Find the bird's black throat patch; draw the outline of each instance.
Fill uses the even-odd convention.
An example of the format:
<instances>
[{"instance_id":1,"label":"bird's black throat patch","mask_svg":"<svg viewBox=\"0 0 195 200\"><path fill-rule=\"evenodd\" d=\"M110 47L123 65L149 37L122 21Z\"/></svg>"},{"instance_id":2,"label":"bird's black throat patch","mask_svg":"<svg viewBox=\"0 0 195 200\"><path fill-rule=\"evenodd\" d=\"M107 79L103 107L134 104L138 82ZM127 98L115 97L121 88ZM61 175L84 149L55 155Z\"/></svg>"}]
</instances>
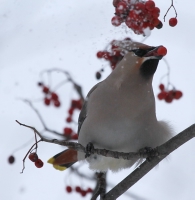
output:
<instances>
[{"instance_id":1,"label":"bird's black throat patch","mask_svg":"<svg viewBox=\"0 0 195 200\"><path fill-rule=\"evenodd\" d=\"M156 70L158 65L159 61L158 59L150 59L148 60L147 60L142 64L140 68L140 72L143 77L147 79L150 79L152 77Z\"/></svg>"}]
</instances>

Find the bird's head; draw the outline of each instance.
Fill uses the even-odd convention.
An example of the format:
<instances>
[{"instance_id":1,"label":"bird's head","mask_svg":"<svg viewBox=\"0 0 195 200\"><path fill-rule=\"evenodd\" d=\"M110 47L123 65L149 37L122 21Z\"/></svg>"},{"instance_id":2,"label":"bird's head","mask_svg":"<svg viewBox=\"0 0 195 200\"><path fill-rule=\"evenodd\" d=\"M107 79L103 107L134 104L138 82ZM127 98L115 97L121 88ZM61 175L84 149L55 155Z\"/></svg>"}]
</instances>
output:
<instances>
[{"instance_id":1,"label":"bird's head","mask_svg":"<svg viewBox=\"0 0 195 200\"><path fill-rule=\"evenodd\" d=\"M166 48L161 45L162 46L153 47L155 46L149 46L141 43L130 41L121 41L115 44L118 46L119 50L123 52L124 56L120 63L118 64L117 68L122 67L127 67L130 73L133 74L140 74L142 78L147 79L152 79L153 76L157 68L159 62L166 53Z\"/></svg>"}]
</instances>

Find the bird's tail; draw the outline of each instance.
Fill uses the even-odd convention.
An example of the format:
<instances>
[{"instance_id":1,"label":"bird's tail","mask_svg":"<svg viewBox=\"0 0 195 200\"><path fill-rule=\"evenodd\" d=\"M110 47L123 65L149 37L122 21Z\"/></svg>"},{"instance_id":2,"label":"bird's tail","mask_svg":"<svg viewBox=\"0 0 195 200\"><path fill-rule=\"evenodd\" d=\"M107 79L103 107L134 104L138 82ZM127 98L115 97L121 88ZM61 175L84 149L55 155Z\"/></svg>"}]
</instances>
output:
<instances>
[{"instance_id":1,"label":"bird's tail","mask_svg":"<svg viewBox=\"0 0 195 200\"><path fill-rule=\"evenodd\" d=\"M66 150L61 152L57 154L48 160L47 162L53 165L54 168L58 170L63 171L70 167L71 166L76 162L78 161L77 156L77 151L76 151L72 149L68 149Z\"/></svg>"}]
</instances>

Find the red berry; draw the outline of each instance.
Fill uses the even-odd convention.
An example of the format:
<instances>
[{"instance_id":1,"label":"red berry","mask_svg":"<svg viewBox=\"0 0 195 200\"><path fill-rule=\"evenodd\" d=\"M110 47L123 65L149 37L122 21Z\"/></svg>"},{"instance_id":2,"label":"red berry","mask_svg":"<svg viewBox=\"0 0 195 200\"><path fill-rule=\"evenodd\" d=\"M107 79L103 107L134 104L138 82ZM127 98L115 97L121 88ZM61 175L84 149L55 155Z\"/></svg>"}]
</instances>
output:
<instances>
[{"instance_id":1,"label":"red berry","mask_svg":"<svg viewBox=\"0 0 195 200\"><path fill-rule=\"evenodd\" d=\"M164 84L160 84L159 87L160 90L163 91L165 87L164 88Z\"/></svg>"},{"instance_id":2,"label":"red berry","mask_svg":"<svg viewBox=\"0 0 195 200\"><path fill-rule=\"evenodd\" d=\"M87 191L83 190L82 189L81 194L84 198L85 195L86 197Z\"/></svg>"},{"instance_id":3,"label":"red berry","mask_svg":"<svg viewBox=\"0 0 195 200\"><path fill-rule=\"evenodd\" d=\"M78 140L78 134L74 134L74 136L73 134L71 138L74 140Z\"/></svg>"},{"instance_id":4,"label":"red berry","mask_svg":"<svg viewBox=\"0 0 195 200\"><path fill-rule=\"evenodd\" d=\"M82 106L82 100L80 98L77 102L77 109L81 110Z\"/></svg>"},{"instance_id":5,"label":"red berry","mask_svg":"<svg viewBox=\"0 0 195 200\"><path fill-rule=\"evenodd\" d=\"M152 23L154 27L158 26L158 25L160 22L161 21L157 18L156 18L154 19L153 19Z\"/></svg>"},{"instance_id":6,"label":"red berry","mask_svg":"<svg viewBox=\"0 0 195 200\"><path fill-rule=\"evenodd\" d=\"M112 25L115 26L120 26L122 22L120 17L118 16L114 16L111 20Z\"/></svg>"},{"instance_id":7,"label":"red berry","mask_svg":"<svg viewBox=\"0 0 195 200\"><path fill-rule=\"evenodd\" d=\"M58 99L58 95L56 93L52 92L51 95L51 99L55 101L59 100Z\"/></svg>"},{"instance_id":8,"label":"red berry","mask_svg":"<svg viewBox=\"0 0 195 200\"><path fill-rule=\"evenodd\" d=\"M74 108L70 108L68 111L69 114L72 115L74 110Z\"/></svg>"},{"instance_id":9,"label":"red berry","mask_svg":"<svg viewBox=\"0 0 195 200\"><path fill-rule=\"evenodd\" d=\"M103 56L103 52L102 51L98 51L96 55L98 59L99 58L102 58Z\"/></svg>"},{"instance_id":10,"label":"red berry","mask_svg":"<svg viewBox=\"0 0 195 200\"><path fill-rule=\"evenodd\" d=\"M65 127L63 132L64 132L65 135L69 135L73 132L71 128Z\"/></svg>"},{"instance_id":11,"label":"red berry","mask_svg":"<svg viewBox=\"0 0 195 200\"><path fill-rule=\"evenodd\" d=\"M30 153L28 157L32 162L36 162L34 161L38 160L38 155L36 153L32 153L31 154Z\"/></svg>"},{"instance_id":12,"label":"red berry","mask_svg":"<svg viewBox=\"0 0 195 200\"><path fill-rule=\"evenodd\" d=\"M166 56L165 55L167 54L167 50L164 46L160 46L157 50L158 55Z\"/></svg>"},{"instance_id":13,"label":"red berry","mask_svg":"<svg viewBox=\"0 0 195 200\"><path fill-rule=\"evenodd\" d=\"M113 3L114 7L118 7L117 6L120 1L121 0L113 0Z\"/></svg>"},{"instance_id":14,"label":"red berry","mask_svg":"<svg viewBox=\"0 0 195 200\"><path fill-rule=\"evenodd\" d=\"M143 3L139 2L135 4L135 9L141 11L145 9L145 7Z\"/></svg>"},{"instance_id":15,"label":"red berry","mask_svg":"<svg viewBox=\"0 0 195 200\"><path fill-rule=\"evenodd\" d=\"M77 187L75 188L76 192L80 193L81 192L81 188L79 186L75 186Z\"/></svg>"},{"instance_id":16,"label":"red berry","mask_svg":"<svg viewBox=\"0 0 195 200\"><path fill-rule=\"evenodd\" d=\"M8 160L9 164L13 164L15 161L15 157L12 155L8 157Z\"/></svg>"},{"instance_id":17,"label":"red berry","mask_svg":"<svg viewBox=\"0 0 195 200\"><path fill-rule=\"evenodd\" d=\"M37 159L35 162L35 166L38 168L42 168L44 164L42 161L43 160Z\"/></svg>"},{"instance_id":18,"label":"red berry","mask_svg":"<svg viewBox=\"0 0 195 200\"><path fill-rule=\"evenodd\" d=\"M173 101L174 95L173 91L169 91L165 98L165 100L167 103L171 103Z\"/></svg>"},{"instance_id":19,"label":"red berry","mask_svg":"<svg viewBox=\"0 0 195 200\"><path fill-rule=\"evenodd\" d=\"M173 27L177 25L177 18L170 18L169 23L170 26Z\"/></svg>"},{"instance_id":20,"label":"red berry","mask_svg":"<svg viewBox=\"0 0 195 200\"><path fill-rule=\"evenodd\" d=\"M79 100L72 100L71 105L72 108L76 108L80 110L82 107L82 102L79 98Z\"/></svg>"},{"instance_id":21,"label":"red berry","mask_svg":"<svg viewBox=\"0 0 195 200\"><path fill-rule=\"evenodd\" d=\"M158 99L161 100L165 99L167 95L167 92L163 91L158 94Z\"/></svg>"},{"instance_id":22,"label":"red berry","mask_svg":"<svg viewBox=\"0 0 195 200\"><path fill-rule=\"evenodd\" d=\"M175 91L174 99L175 98L176 99L180 99L183 95L184 94L180 91Z\"/></svg>"},{"instance_id":23,"label":"red berry","mask_svg":"<svg viewBox=\"0 0 195 200\"><path fill-rule=\"evenodd\" d=\"M47 106L50 105L51 99L50 99L46 97L44 99L45 106L46 104Z\"/></svg>"},{"instance_id":24,"label":"red berry","mask_svg":"<svg viewBox=\"0 0 195 200\"><path fill-rule=\"evenodd\" d=\"M90 188L88 188L87 191L87 193L92 193L94 191Z\"/></svg>"},{"instance_id":25,"label":"red berry","mask_svg":"<svg viewBox=\"0 0 195 200\"><path fill-rule=\"evenodd\" d=\"M61 104L60 101L59 102L58 100L54 102L54 106L56 107L60 107Z\"/></svg>"},{"instance_id":26,"label":"red berry","mask_svg":"<svg viewBox=\"0 0 195 200\"><path fill-rule=\"evenodd\" d=\"M72 187L71 186L67 186L66 189L67 192L70 193L72 192Z\"/></svg>"},{"instance_id":27,"label":"red berry","mask_svg":"<svg viewBox=\"0 0 195 200\"><path fill-rule=\"evenodd\" d=\"M156 27L157 29L161 29L163 26L162 22L160 20L159 23Z\"/></svg>"},{"instance_id":28,"label":"red berry","mask_svg":"<svg viewBox=\"0 0 195 200\"><path fill-rule=\"evenodd\" d=\"M127 4L124 2L119 2L117 5L116 9L116 13L124 13L127 9Z\"/></svg>"},{"instance_id":29,"label":"red berry","mask_svg":"<svg viewBox=\"0 0 195 200\"><path fill-rule=\"evenodd\" d=\"M72 118L70 117L71 116L67 117L66 121L69 123L72 122Z\"/></svg>"},{"instance_id":30,"label":"red berry","mask_svg":"<svg viewBox=\"0 0 195 200\"><path fill-rule=\"evenodd\" d=\"M154 1L150 0L145 3L145 8L150 11L151 11L155 8L155 4Z\"/></svg>"},{"instance_id":31,"label":"red berry","mask_svg":"<svg viewBox=\"0 0 195 200\"><path fill-rule=\"evenodd\" d=\"M72 100L71 105L72 108L77 108L77 100Z\"/></svg>"},{"instance_id":32,"label":"red berry","mask_svg":"<svg viewBox=\"0 0 195 200\"><path fill-rule=\"evenodd\" d=\"M155 7L152 11L152 15L154 18L158 18L160 14L160 9L157 7Z\"/></svg>"},{"instance_id":33,"label":"red berry","mask_svg":"<svg viewBox=\"0 0 195 200\"><path fill-rule=\"evenodd\" d=\"M44 92L42 93L48 94L49 92L49 88L45 86L44 86L42 91Z\"/></svg>"}]
</instances>

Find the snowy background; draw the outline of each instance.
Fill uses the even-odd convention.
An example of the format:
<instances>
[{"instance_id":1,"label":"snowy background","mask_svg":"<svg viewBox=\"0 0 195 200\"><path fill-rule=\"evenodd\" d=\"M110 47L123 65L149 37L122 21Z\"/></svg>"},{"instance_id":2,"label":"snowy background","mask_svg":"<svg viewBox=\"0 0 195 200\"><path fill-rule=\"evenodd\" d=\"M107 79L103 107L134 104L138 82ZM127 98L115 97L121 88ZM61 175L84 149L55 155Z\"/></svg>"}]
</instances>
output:
<instances>
[{"instance_id":1,"label":"snowy background","mask_svg":"<svg viewBox=\"0 0 195 200\"><path fill-rule=\"evenodd\" d=\"M24 200L83 199L90 199L89 194L84 198L77 193L67 194L64 189L66 185L89 187L93 187L95 183L79 179L69 170L62 172L53 169L46 161L53 155L63 150L61 146L43 143L39 144L38 155L45 163L44 168L38 169L27 159L25 173L20 174L22 167L22 159L33 142L15 154L16 161L12 166L7 163L8 156L17 148L34 137L32 131L18 125L15 120L34 126L39 130L43 128L36 114L25 104L19 98L26 98L33 100L43 97L37 85L39 78L39 73L43 70L56 67L69 71L74 79L83 86L85 96L89 90L97 81L94 75L96 71L108 63L102 62L96 58L96 52L103 49L112 39L123 39L128 36L140 42L144 38L136 35L122 27L113 27L110 22L114 12L111 0L54 0L5 0L0 0L0 103L0 119L1 135L0 156L1 160L0 175L0 200ZM174 1L178 14L178 25L172 29L168 24L168 19L175 16L173 9L169 13L162 29L152 31L151 36L144 42L149 45L164 45L168 50L167 59L171 68L171 82L179 89L183 91L184 95L181 99L170 104L157 100L156 105L158 119L169 121L177 133L194 123L195 117L195 86L194 82L195 66L194 54L195 38L195 29L193 25L195 17L194 9L195 5L194 1ZM195 172L195 161L194 152L195 141L192 140L170 155L168 160L163 161L129 190L130 196L124 195L118 199L136 199L132 196L139 196L146 200L170 200L174 199L181 200L193 200L195 195ZM62 108L58 110L51 107L47 108L41 103L36 104L49 127L62 132L65 123L69 101L72 96L71 85L67 84L60 89L62 103ZM162 60L155 75L153 84L155 95L159 92L158 86L161 76L168 72L165 64ZM131 169L115 173L108 172L108 182L114 185L130 173ZM161 20L163 19L163 15L171 4L171 0L164 1L156 0L156 4L161 10ZM90 173L86 164L80 170ZM110 71L108 67L102 78L106 78ZM61 79L61 75L57 74L53 80Z\"/></svg>"}]
</instances>

